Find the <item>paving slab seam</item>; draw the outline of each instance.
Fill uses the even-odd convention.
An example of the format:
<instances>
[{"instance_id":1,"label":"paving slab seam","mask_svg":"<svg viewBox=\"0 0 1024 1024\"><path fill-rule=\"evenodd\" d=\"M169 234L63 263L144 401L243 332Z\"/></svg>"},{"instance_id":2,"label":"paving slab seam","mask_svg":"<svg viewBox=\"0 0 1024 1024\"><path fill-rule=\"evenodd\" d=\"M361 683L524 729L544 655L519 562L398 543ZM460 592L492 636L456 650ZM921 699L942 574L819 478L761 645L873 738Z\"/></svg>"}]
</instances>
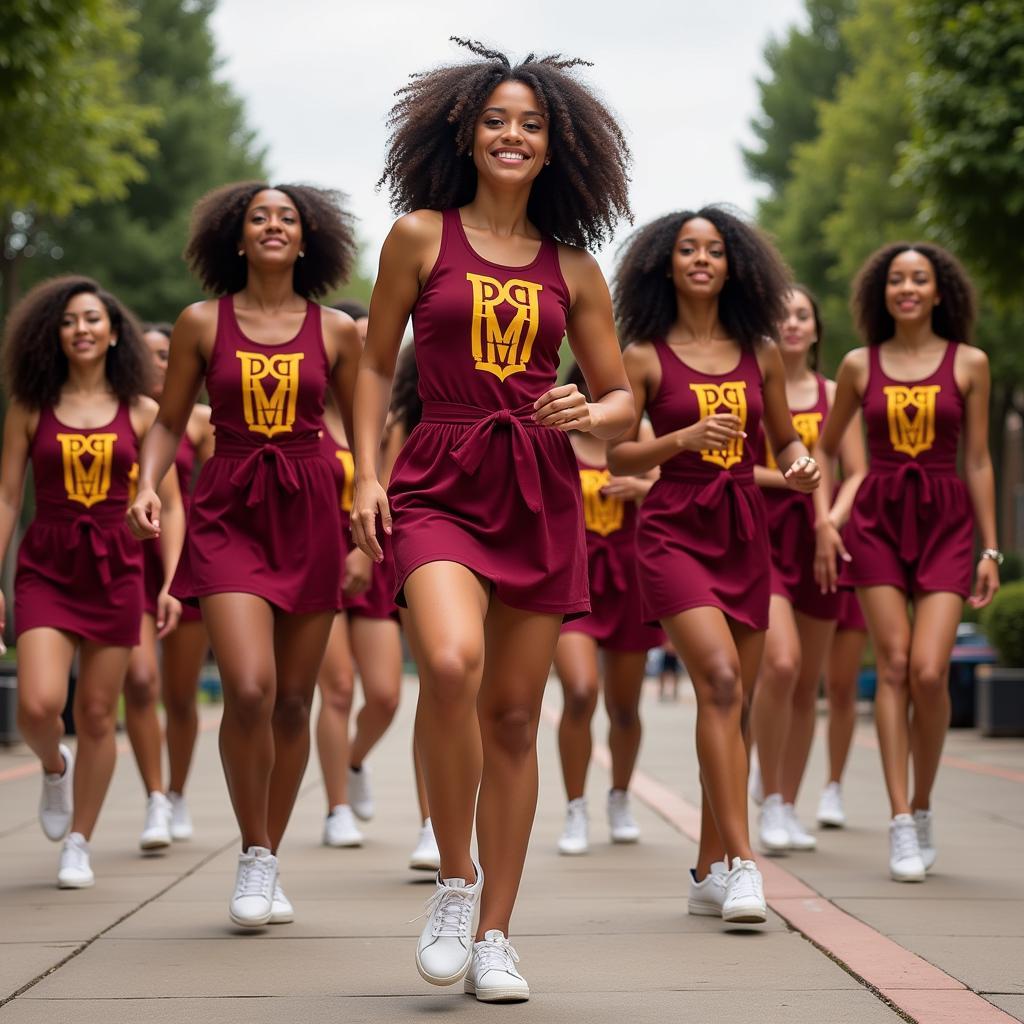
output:
<instances>
[{"instance_id":1,"label":"paving slab seam","mask_svg":"<svg viewBox=\"0 0 1024 1024\"><path fill-rule=\"evenodd\" d=\"M769 907L794 930L902 1018L915 1024L961 1024L968 1019L974 1024L1017 1024L1015 1019L957 980L843 910L774 861L760 860ZM636 769L630 787L637 798L692 842L699 842L700 810L655 778ZM592 756L606 771L611 769L611 757L607 746L594 743ZM545 703L541 714L548 724L557 728L560 713ZM951 1014L950 1002L958 1004Z\"/></svg>"}]
</instances>

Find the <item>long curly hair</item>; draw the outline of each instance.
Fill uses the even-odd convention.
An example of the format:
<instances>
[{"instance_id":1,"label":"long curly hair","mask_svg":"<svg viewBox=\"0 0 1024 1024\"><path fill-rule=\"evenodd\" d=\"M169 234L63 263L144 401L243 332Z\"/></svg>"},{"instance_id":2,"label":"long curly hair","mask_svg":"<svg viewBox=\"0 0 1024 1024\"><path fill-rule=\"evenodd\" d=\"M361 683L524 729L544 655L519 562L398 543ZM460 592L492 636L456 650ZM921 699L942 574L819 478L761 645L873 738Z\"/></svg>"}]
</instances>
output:
<instances>
[{"instance_id":1,"label":"long curly hair","mask_svg":"<svg viewBox=\"0 0 1024 1024\"><path fill-rule=\"evenodd\" d=\"M107 350L105 368L111 388L120 401L127 402L148 393L151 359L143 341L141 328L134 315L113 295L105 290L93 279L78 274L51 278L35 286L14 306L8 318L3 339L4 373L10 395L27 407L37 409L56 404L69 373L69 365L60 343L60 326L67 304L79 293L95 294L106 309L117 344Z\"/></svg>"},{"instance_id":2,"label":"long curly hair","mask_svg":"<svg viewBox=\"0 0 1024 1024\"><path fill-rule=\"evenodd\" d=\"M419 375L414 344L405 344L399 353L392 385L390 412L395 421L401 424L407 438L422 417L422 403L418 391Z\"/></svg>"},{"instance_id":3,"label":"long curly hair","mask_svg":"<svg viewBox=\"0 0 1024 1024\"><path fill-rule=\"evenodd\" d=\"M190 231L183 257L205 289L217 295L233 294L245 287L248 270L247 259L238 256L238 242L242 235L245 213L254 196L261 191L272 189L285 193L294 203L300 218L305 256L295 262L292 284L296 293L308 299L317 298L348 279L355 261L357 248L353 217L344 206L345 197L342 193L307 185L285 184L271 185L265 182L249 181L228 184L212 190L199 199L193 209Z\"/></svg>"},{"instance_id":4,"label":"long curly hair","mask_svg":"<svg viewBox=\"0 0 1024 1024\"><path fill-rule=\"evenodd\" d=\"M676 291L671 276L672 254L680 231L686 222L700 217L712 223L723 239L729 275L718 297L718 315L723 326L742 347L752 349L765 338L777 339L785 313L785 296L792 286L790 272L778 251L761 232L721 205L709 205L695 211L681 211L667 214L637 230L627 241L613 280L613 294L620 336L624 342L646 341L665 336L677 317Z\"/></svg>"},{"instance_id":5,"label":"long curly hair","mask_svg":"<svg viewBox=\"0 0 1024 1024\"><path fill-rule=\"evenodd\" d=\"M515 65L502 53L471 40L450 37L478 58L412 75L410 83L398 90L387 124L391 130L383 173L377 187L388 185L393 210L400 215L418 209L442 210L470 203L477 189L477 169L467 153L471 152L477 119L489 95L503 82L518 81L533 89L541 111L548 118L550 162L533 182L527 209L528 218L540 231L564 243L585 248L601 246L622 216L632 220L628 194L630 153L624 134L607 107L572 71L590 62L557 54L538 58L532 53Z\"/></svg>"},{"instance_id":6,"label":"long curly hair","mask_svg":"<svg viewBox=\"0 0 1024 1024\"><path fill-rule=\"evenodd\" d=\"M915 251L925 256L932 265L941 302L932 310L932 330L946 340L968 343L972 342L976 308L975 290L970 278L960 263L948 250L932 243L900 241L884 246L868 257L854 280L851 296L851 309L859 332L869 345L877 345L892 338L895 332L895 321L886 307L885 294L890 265L895 258L904 252Z\"/></svg>"}]
</instances>

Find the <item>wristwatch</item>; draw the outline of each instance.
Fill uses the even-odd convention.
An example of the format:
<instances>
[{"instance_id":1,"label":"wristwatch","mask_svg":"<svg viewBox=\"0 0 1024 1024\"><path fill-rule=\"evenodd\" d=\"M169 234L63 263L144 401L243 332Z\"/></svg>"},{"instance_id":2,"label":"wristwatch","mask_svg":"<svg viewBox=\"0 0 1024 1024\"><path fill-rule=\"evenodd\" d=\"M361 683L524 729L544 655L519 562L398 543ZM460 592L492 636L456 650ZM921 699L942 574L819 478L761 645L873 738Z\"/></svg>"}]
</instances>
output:
<instances>
[{"instance_id":1,"label":"wristwatch","mask_svg":"<svg viewBox=\"0 0 1024 1024\"><path fill-rule=\"evenodd\" d=\"M999 550L992 548L986 548L981 551L980 558L993 560L998 566L1002 566L1004 561L1004 556Z\"/></svg>"}]
</instances>

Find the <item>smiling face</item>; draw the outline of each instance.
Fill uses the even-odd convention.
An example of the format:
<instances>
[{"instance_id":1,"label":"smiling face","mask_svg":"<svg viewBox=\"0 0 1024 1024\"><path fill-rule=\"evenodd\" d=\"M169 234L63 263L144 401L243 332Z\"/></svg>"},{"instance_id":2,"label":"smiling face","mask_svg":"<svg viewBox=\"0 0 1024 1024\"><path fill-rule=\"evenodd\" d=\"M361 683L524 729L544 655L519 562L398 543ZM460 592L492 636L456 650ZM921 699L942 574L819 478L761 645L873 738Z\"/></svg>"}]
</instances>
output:
<instances>
[{"instance_id":1,"label":"smiling face","mask_svg":"<svg viewBox=\"0 0 1024 1024\"><path fill-rule=\"evenodd\" d=\"M96 361L104 360L110 345L117 340L112 331L110 317L105 305L98 295L88 292L82 292L73 296L66 305L60 324L59 333L61 349L71 365L86 366Z\"/></svg>"},{"instance_id":2,"label":"smiling face","mask_svg":"<svg viewBox=\"0 0 1024 1024\"><path fill-rule=\"evenodd\" d=\"M907 250L895 256L890 264L886 282L885 297L886 309L897 324L903 323L908 325L922 321L930 321L933 309L940 301L934 267L929 259L923 254L914 250Z\"/></svg>"},{"instance_id":3,"label":"smiling face","mask_svg":"<svg viewBox=\"0 0 1024 1024\"><path fill-rule=\"evenodd\" d=\"M150 391L151 397L158 400L162 394L169 358L169 340L162 331L150 330L143 333L143 339L152 359L153 372L151 376L152 385Z\"/></svg>"},{"instance_id":4,"label":"smiling face","mask_svg":"<svg viewBox=\"0 0 1024 1024\"><path fill-rule=\"evenodd\" d=\"M724 240L714 224L703 218L693 218L683 224L677 236L671 259L671 273L674 286L679 296L706 299L718 296L723 288L728 275L728 264Z\"/></svg>"},{"instance_id":5,"label":"smiling face","mask_svg":"<svg viewBox=\"0 0 1024 1024\"><path fill-rule=\"evenodd\" d=\"M276 189L266 189L255 193L246 210L239 247L249 262L268 269L292 266L296 261L302 248L303 236L300 216L294 203L287 194Z\"/></svg>"},{"instance_id":6,"label":"smiling face","mask_svg":"<svg viewBox=\"0 0 1024 1024\"><path fill-rule=\"evenodd\" d=\"M543 114L533 89L521 82L509 81L499 85L486 100L475 127L473 145L473 158L478 174L503 185L531 183L543 169L549 146L548 120Z\"/></svg>"},{"instance_id":7,"label":"smiling face","mask_svg":"<svg viewBox=\"0 0 1024 1024\"><path fill-rule=\"evenodd\" d=\"M806 358L812 347L818 340L813 306L807 296L801 291L793 290L786 297L786 315L781 325L781 348L784 355L789 356Z\"/></svg>"}]
</instances>

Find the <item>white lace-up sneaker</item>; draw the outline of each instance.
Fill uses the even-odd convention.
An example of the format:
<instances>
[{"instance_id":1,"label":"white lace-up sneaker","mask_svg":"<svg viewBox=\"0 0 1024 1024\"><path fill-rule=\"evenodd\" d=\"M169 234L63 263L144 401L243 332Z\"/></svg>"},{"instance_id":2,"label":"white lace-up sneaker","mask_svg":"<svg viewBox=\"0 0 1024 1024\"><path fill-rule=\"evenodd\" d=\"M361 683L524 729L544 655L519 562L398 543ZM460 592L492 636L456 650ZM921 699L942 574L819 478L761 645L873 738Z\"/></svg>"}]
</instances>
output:
<instances>
[{"instance_id":1,"label":"white lace-up sneaker","mask_svg":"<svg viewBox=\"0 0 1024 1024\"><path fill-rule=\"evenodd\" d=\"M733 859L732 867L727 876L725 888L725 896L722 906L722 919L727 922L738 923L763 923L766 919L767 910L762 877L753 860L742 860L738 857Z\"/></svg>"},{"instance_id":2,"label":"white lace-up sneaker","mask_svg":"<svg viewBox=\"0 0 1024 1024\"><path fill-rule=\"evenodd\" d=\"M375 809L370 783L370 769L364 763L358 771L350 767L348 771L348 787L349 805L357 817L364 822L370 821L374 817Z\"/></svg>"},{"instance_id":3,"label":"white lace-up sneaker","mask_svg":"<svg viewBox=\"0 0 1024 1024\"><path fill-rule=\"evenodd\" d=\"M921 854L916 823L910 814L899 814L892 819L889 826L890 852L889 864L891 877L899 882L920 882L925 880L926 869Z\"/></svg>"},{"instance_id":4,"label":"white lace-up sneaker","mask_svg":"<svg viewBox=\"0 0 1024 1024\"><path fill-rule=\"evenodd\" d=\"M790 838L781 795L776 793L766 797L762 805L759 820L759 838L762 849L768 853L782 853L788 850L790 846Z\"/></svg>"},{"instance_id":5,"label":"white lace-up sneaker","mask_svg":"<svg viewBox=\"0 0 1024 1024\"><path fill-rule=\"evenodd\" d=\"M839 782L830 782L821 793L816 816L819 824L825 827L836 828L843 828L846 824L846 818L842 802L841 788Z\"/></svg>"},{"instance_id":6,"label":"white lace-up sneaker","mask_svg":"<svg viewBox=\"0 0 1024 1024\"><path fill-rule=\"evenodd\" d=\"M294 919L294 908L290 901L284 893L279 880L274 885L271 913L268 924L279 924L292 923Z\"/></svg>"},{"instance_id":7,"label":"white lace-up sneaker","mask_svg":"<svg viewBox=\"0 0 1024 1024\"><path fill-rule=\"evenodd\" d=\"M193 838L193 825L185 798L182 794L170 792L168 796L171 804L171 816L170 833L173 841L184 841Z\"/></svg>"},{"instance_id":8,"label":"white lace-up sneaker","mask_svg":"<svg viewBox=\"0 0 1024 1024\"><path fill-rule=\"evenodd\" d=\"M325 821L322 840L323 845L336 848L361 846L364 838L357 825L352 809L349 805L336 805L330 812Z\"/></svg>"},{"instance_id":9,"label":"white lace-up sneaker","mask_svg":"<svg viewBox=\"0 0 1024 1024\"><path fill-rule=\"evenodd\" d=\"M414 870L430 870L436 872L440 869L440 854L432 826L432 820L428 817L421 828L416 846L410 856L409 867Z\"/></svg>"},{"instance_id":10,"label":"white lace-up sneaker","mask_svg":"<svg viewBox=\"0 0 1024 1024\"><path fill-rule=\"evenodd\" d=\"M466 974L473 957L473 942L472 935L474 914L483 886L482 868L475 862L476 882L469 886L463 878L438 879L435 892L427 902L424 914L427 919L417 945L415 960L420 975L429 983L440 986L454 984Z\"/></svg>"},{"instance_id":11,"label":"white lace-up sneaker","mask_svg":"<svg viewBox=\"0 0 1024 1024\"><path fill-rule=\"evenodd\" d=\"M172 840L170 830L172 814L172 805L166 796L162 793L154 791L149 796L146 809L145 823L139 842L140 849L147 851L159 850L170 846Z\"/></svg>"},{"instance_id":12,"label":"white lace-up sneaker","mask_svg":"<svg viewBox=\"0 0 1024 1024\"><path fill-rule=\"evenodd\" d=\"M476 996L477 1000L485 1002L516 1002L527 1001L530 995L529 986L516 967L519 961L519 955L501 930L487 930L484 940L474 943L471 964L465 978L464 991Z\"/></svg>"},{"instance_id":13,"label":"white lace-up sneaker","mask_svg":"<svg viewBox=\"0 0 1024 1024\"><path fill-rule=\"evenodd\" d=\"M765 800L765 796L762 777L759 762L755 752L751 757L748 780L748 794L751 801L759 806L763 804Z\"/></svg>"},{"instance_id":14,"label":"white lace-up sneaker","mask_svg":"<svg viewBox=\"0 0 1024 1024\"><path fill-rule=\"evenodd\" d=\"M610 836L613 843L634 843L638 841L640 836L640 830L631 813L629 791L612 789L608 795L607 808Z\"/></svg>"},{"instance_id":15,"label":"white lace-up sneaker","mask_svg":"<svg viewBox=\"0 0 1024 1024\"><path fill-rule=\"evenodd\" d=\"M239 855L234 893L229 905L229 916L233 923L240 927L261 927L270 923L273 910L273 897L277 881L278 867L277 859L267 848L252 846Z\"/></svg>"},{"instance_id":16,"label":"white lace-up sneaker","mask_svg":"<svg viewBox=\"0 0 1024 1024\"><path fill-rule=\"evenodd\" d=\"M721 917L726 888L726 883L729 871L727 864L723 861L713 862L708 874L700 882L696 882L695 871L690 869L689 893L687 905L689 915Z\"/></svg>"},{"instance_id":17,"label":"white lace-up sneaker","mask_svg":"<svg viewBox=\"0 0 1024 1024\"><path fill-rule=\"evenodd\" d=\"M73 832L68 835L64 842L61 852L57 879L58 887L64 889L91 887L94 883L94 874L90 867L89 844L81 833Z\"/></svg>"},{"instance_id":18,"label":"white lace-up sneaker","mask_svg":"<svg viewBox=\"0 0 1024 1024\"><path fill-rule=\"evenodd\" d=\"M74 758L69 748L63 744L59 744L59 750L64 762L64 769L62 773L43 773L42 784L38 815L43 832L52 841L59 841L65 837L70 826L73 810L73 786Z\"/></svg>"},{"instance_id":19,"label":"white lace-up sneaker","mask_svg":"<svg viewBox=\"0 0 1024 1024\"><path fill-rule=\"evenodd\" d=\"M914 811L913 816L917 834L920 853L925 870L929 871L934 864L937 857L937 850L935 846L933 830L933 811L919 809Z\"/></svg>"},{"instance_id":20,"label":"white lace-up sneaker","mask_svg":"<svg viewBox=\"0 0 1024 1024\"><path fill-rule=\"evenodd\" d=\"M788 835L789 848L798 851L814 851L817 845L816 838L804 828L796 814L794 804L783 804L783 810L785 823Z\"/></svg>"},{"instance_id":21,"label":"white lace-up sneaker","mask_svg":"<svg viewBox=\"0 0 1024 1024\"><path fill-rule=\"evenodd\" d=\"M585 798L581 797L570 801L567 806L565 823L562 834L558 842L558 849L560 854L572 856L587 853L589 848L588 833L588 818Z\"/></svg>"}]
</instances>

